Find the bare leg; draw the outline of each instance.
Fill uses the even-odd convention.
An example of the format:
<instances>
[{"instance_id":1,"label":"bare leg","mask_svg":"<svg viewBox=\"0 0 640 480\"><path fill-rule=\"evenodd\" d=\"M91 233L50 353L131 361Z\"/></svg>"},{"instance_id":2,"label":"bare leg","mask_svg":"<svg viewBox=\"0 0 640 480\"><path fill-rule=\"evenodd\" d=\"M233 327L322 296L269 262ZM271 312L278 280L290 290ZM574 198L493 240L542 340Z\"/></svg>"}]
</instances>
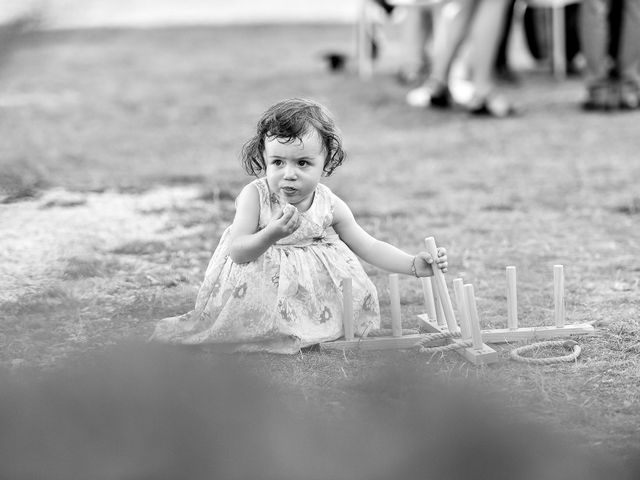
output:
<instances>
[{"instance_id":1,"label":"bare leg","mask_svg":"<svg viewBox=\"0 0 640 480\"><path fill-rule=\"evenodd\" d=\"M502 35L502 29L507 13L509 4L508 0L480 0L471 23L469 35L470 53L469 58L473 80L477 96L484 98L488 96L494 88L493 74L495 62Z\"/></svg>"},{"instance_id":2,"label":"bare leg","mask_svg":"<svg viewBox=\"0 0 640 480\"><path fill-rule=\"evenodd\" d=\"M620 71L622 79L635 83L640 87L640 0L625 0L623 7L622 36L621 41L619 58L620 62Z\"/></svg>"},{"instance_id":3,"label":"bare leg","mask_svg":"<svg viewBox=\"0 0 640 480\"><path fill-rule=\"evenodd\" d=\"M585 79L588 88L594 88L606 83L608 74L609 65L608 52L607 54L609 33L607 16L610 6L609 0L584 0L581 8L580 33L583 52L586 60L586 66Z\"/></svg>"},{"instance_id":4,"label":"bare leg","mask_svg":"<svg viewBox=\"0 0 640 480\"><path fill-rule=\"evenodd\" d=\"M620 48L618 59L618 66L621 79L619 96L620 107L624 109L637 109L640 105L640 0L625 0L623 7L621 31Z\"/></svg>"},{"instance_id":5,"label":"bare leg","mask_svg":"<svg viewBox=\"0 0 640 480\"><path fill-rule=\"evenodd\" d=\"M406 57L402 71L408 84L417 79L412 77L418 77L421 73L426 72L430 61L427 52L427 45L432 35L432 26L431 11L427 9L412 7L408 8L404 32L404 42L406 46Z\"/></svg>"},{"instance_id":6,"label":"bare leg","mask_svg":"<svg viewBox=\"0 0 640 480\"><path fill-rule=\"evenodd\" d=\"M451 67L457 53L468 32L471 20L479 0L455 0L447 3L438 10L435 24L434 39L434 51L433 68L431 77L435 80L446 85Z\"/></svg>"},{"instance_id":7,"label":"bare leg","mask_svg":"<svg viewBox=\"0 0 640 480\"><path fill-rule=\"evenodd\" d=\"M457 53L466 36L470 22L478 0L451 0L436 10L434 20L434 31L433 54L431 75L422 86L408 92L406 100L408 104L417 107L435 106L446 107L449 103L447 89L450 70Z\"/></svg>"}]
</instances>

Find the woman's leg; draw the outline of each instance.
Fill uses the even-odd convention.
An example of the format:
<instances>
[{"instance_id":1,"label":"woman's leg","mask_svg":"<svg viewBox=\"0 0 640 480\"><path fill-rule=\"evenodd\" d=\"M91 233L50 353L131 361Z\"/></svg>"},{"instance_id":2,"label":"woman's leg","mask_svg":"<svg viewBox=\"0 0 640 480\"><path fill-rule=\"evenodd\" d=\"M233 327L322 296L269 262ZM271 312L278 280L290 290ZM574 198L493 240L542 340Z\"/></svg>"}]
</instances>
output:
<instances>
[{"instance_id":1,"label":"woman's leg","mask_svg":"<svg viewBox=\"0 0 640 480\"><path fill-rule=\"evenodd\" d=\"M451 67L458 51L467 34L470 22L478 0L452 0L434 10L434 33L432 67L430 76L421 87L410 91L407 95L407 103L416 107L425 107L430 105L440 107L445 107L449 105L447 86Z\"/></svg>"},{"instance_id":2,"label":"woman's leg","mask_svg":"<svg viewBox=\"0 0 640 480\"><path fill-rule=\"evenodd\" d=\"M618 58L619 64L619 71L622 83L621 86L621 97L620 99L622 108L638 108L640 100L640 0L624 0L623 7L620 46Z\"/></svg>"},{"instance_id":3,"label":"woman's leg","mask_svg":"<svg viewBox=\"0 0 640 480\"><path fill-rule=\"evenodd\" d=\"M407 84L415 84L416 81L423 81L430 67L430 56L427 52L427 46L432 36L432 14L431 9L416 7L408 7L403 33L404 38L405 52L403 65L400 71L400 79Z\"/></svg>"},{"instance_id":4,"label":"woman's leg","mask_svg":"<svg viewBox=\"0 0 640 480\"><path fill-rule=\"evenodd\" d=\"M446 85L451 67L461 45L467 36L471 22L479 0L454 0L446 3L438 9L434 27L434 53L433 66L431 78L441 83Z\"/></svg>"},{"instance_id":5,"label":"woman's leg","mask_svg":"<svg viewBox=\"0 0 640 480\"><path fill-rule=\"evenodd\" d=\"M494 88L494 67L501 39L503 26L510 5L508 0L480 0L471 23L469 36L471 71L476 95L482 98L488 96Z\"/></svg>"},{"instance_id":6,"label":"woman's leg","mask_svg":"<svg viewBox=\"0 0 640 480\"><path fill-rule=\"evenodd\" d=\"M609 44L608 16L610 5L609 0L584 0L581 7L580 30L580 34L583 53L586 61L585 80L588 88L596 88L606 83L609 71L608 42Z\"/></svg>"}]
</instances>

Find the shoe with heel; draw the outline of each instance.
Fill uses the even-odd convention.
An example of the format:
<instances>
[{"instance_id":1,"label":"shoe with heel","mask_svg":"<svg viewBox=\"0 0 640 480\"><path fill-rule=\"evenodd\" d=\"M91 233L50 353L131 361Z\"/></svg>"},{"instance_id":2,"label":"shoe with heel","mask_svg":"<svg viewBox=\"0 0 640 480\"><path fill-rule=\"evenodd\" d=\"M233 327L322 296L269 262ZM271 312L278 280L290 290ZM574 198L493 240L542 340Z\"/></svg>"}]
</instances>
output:
<instances>
[{"instance_id":1,"label":"shoe with heel","mask_svg":"<svg viewBox=\"0 0 640 480\"><path fill-rule=\"evenodd\" d=\"M406 98L407 104L413 107L420 108L432 107L439 108L448 108L451 104L450 95L447 86L437 82L428 80L421 86L408 92Z\"/></svg>"}]
</instances>

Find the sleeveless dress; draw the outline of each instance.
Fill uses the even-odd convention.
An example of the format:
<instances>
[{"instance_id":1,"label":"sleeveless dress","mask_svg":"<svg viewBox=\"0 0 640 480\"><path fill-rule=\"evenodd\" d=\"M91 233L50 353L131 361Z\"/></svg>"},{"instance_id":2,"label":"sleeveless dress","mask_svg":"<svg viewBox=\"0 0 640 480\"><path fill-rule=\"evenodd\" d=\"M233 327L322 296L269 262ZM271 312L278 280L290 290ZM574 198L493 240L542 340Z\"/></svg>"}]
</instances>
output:
<instances>
[{"instance_id":1,"label":"sleeveless dress","mask_svg":"<svg viewBox=\"0 0 640 480\"><path fill-rule=\"evenodd\" d=\"M275 353L295 353L304 347L326 341L335 340L343 335L342 316L343 306L341 282L343 277L352 277L354 332L358 335L380 328L380 319L377 292L354 253L340 240L331 227L333 220L333 194L327 186L318 183L310 209L301 213L301 225L295 232L272 245L258 258L252 262L240 264L233 262L229 255L231 226L225 230L207 268L204 280L199 290L194 310L186 314L159 320L150 340L191 345L228 344L236 351L263 351ZM273 213L279 209L277 197L270 192L265 177L252 181L259 193L260 209L258 229L263 229L268 223Z\"/></svg>"}]
</instances>

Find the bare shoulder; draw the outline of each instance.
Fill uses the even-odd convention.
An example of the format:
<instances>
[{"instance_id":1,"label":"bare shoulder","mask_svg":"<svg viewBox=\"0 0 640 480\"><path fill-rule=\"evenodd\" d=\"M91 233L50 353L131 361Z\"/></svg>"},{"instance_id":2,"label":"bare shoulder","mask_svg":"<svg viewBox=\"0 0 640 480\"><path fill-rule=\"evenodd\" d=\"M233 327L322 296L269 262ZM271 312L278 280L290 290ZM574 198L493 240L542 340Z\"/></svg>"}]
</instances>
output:
<instances>
[{"instance_id":1,"label":"bare shoulder","mask_svg":"<svg viewBox=\"0 0 640 480\"><path fill-rule=\"evenodd\" d=\"M254 204L257 206L259 203L260 198L258 189L256 185L252 182L244 186L236 198L236 208L238 208L242 205L247 205Z\"/></svg>"},{"instance_id":2,"label":"bare shoulder","mask_svg":"<svg viewBox=\"0 0 640 480\"><path fill-rule=\"evenodd\" d=\"M354 220L353 215L349 206L339 197L331 192L333 204L333 224L334 226L352 222Z\"/></svg>"},{"instance_id":3,"label":"bare shoulder","mask_svg":"<svg viewBox=\"0 0 640 480\"><path fill-rule=\"evenodd\" d=\"M236 211L232 231L234 235L252 233L257 230L260 212L260 195L255 184L251 183L242 188L235 201Z\"/></svg>"}]
</instances>

